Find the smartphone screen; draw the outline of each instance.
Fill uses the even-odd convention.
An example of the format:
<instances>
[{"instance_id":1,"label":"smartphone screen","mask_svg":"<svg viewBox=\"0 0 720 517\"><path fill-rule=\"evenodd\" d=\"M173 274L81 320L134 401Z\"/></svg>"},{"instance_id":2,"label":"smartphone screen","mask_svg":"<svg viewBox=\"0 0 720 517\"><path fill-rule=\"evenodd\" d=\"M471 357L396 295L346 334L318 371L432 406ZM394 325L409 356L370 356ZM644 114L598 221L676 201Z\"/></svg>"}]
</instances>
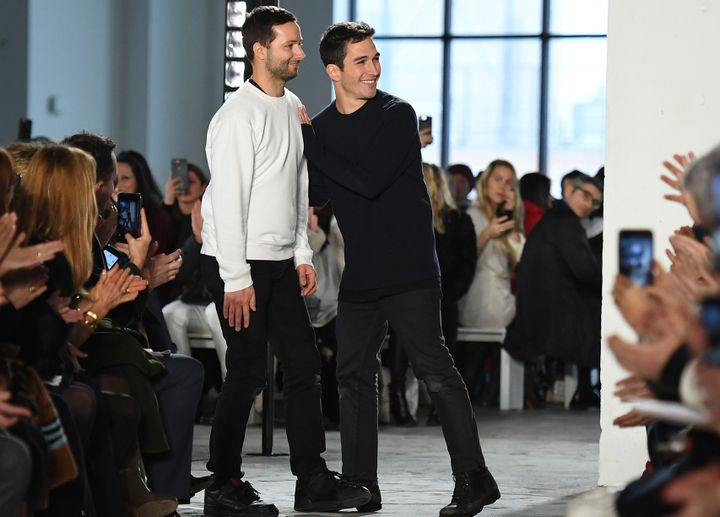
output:
<instances>
[{"instance_id":1,"label":"smartphone screen","mask_svg":"<svg viewBox=\"0 0 720 517\"><path fill-rule=\"evenodd\" d=\"M182 183L182 188L183 192L186 192L188 188L188 175L187 160L183 158L176 158L171 160L171 174L172 178L180 178Z\"/></svg>"},{"instance_id":2,"label":"smartphone screen","mask_svg":"<svg viewBox=\"0 0 720 517\"><path fill-rule=\"evenodd\" d=\"M142 195L138 193L118 193L118 218L116 234L118 240L124 241L125 234L128 233L136 238L140 236L141 220L140 211L142 207Z\"/></svg>"},{"instance_id":3,"label":"smartphone screen","mask_svg":"<svg viewBox=\"0 0 720 517\"><path fill-rule=\"evenodd\" d=\"M635 283L642 286L648 285L652 283L653 242L652 234L649 230L621 230L619 240L619 273L628 277Z\"/></svg>"},{"instance_id":4,"label":"smartphone screen","mask_svg":"<svg viewBox=\"0 0 720 517\"><path fill-rule=\"evenodd\" d=\"M431 134L432 130L432 117L430 116L422 115L418 117L418 125L419 131L421 131L425 129L429 129Z\"/></svg>"},{"instance_id":5,"label":"smartphone screen","mask_svg":"<svg viewBox=\"0 0 720 517\"><path fill-rule=\"evenodd\" d=\"M109 270L116 264L120 257L116 253L106 247L103 251L104 251L104 255L107 269Z\"/></svg>"}]
</instances>

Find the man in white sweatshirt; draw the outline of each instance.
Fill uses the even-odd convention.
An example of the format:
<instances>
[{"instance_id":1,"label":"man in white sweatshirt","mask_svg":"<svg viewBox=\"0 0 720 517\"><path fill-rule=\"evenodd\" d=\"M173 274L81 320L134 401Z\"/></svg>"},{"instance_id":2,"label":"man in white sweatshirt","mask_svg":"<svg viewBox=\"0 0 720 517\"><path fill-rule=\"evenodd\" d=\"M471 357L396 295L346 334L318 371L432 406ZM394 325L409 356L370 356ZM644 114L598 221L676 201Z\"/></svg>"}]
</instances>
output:
<instances>
[{"instance_id":1,"label":"man in white sweatshirt","mask_svg":"<svg viewBox=\"0 0 720 517\"><path fill-rule=\"evenodd\" d=\"M217 406L210 441L210 458L206 467L215 474L213 485L205 491L205 515L279 515L276 506L262 502L250 483L242 480L241 455L249 412L256 395L265 387L266 347L269 340L283 367L287 434L290 450L291 471L296 475L295 509L301 511L334 511L361 506L371 499L367 489L345 482L327 468L321 454L325 449L320 399L320 360L308 315L302 297L314 293L316 277L312 264L312 253L307 238L308 177L300 126L297 116L300 100L284 86L297 75L300 61L304 59L300 29L293 14L278 7L258 7L249 14L242 29L244 47L253 66L252 77L222 105L213 118L208 129L206 151L212 178L202 199L203 226L201 268L216 305L227 344L227 375Z\"/></svg>"}]
</instances>

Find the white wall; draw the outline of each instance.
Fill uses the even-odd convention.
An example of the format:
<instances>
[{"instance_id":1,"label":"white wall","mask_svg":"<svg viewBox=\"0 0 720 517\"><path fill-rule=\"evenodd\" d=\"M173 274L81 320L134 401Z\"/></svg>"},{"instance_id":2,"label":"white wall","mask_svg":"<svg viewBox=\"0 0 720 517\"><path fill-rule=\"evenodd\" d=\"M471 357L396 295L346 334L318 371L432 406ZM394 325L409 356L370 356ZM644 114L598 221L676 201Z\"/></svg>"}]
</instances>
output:
<instances>
[{"instance_id":1,"label":"white wall","mask_svg":"<svg viewBox=\"0 0 720 517\"><path fill-rule=\"evenodd\" d=\"M0 82L0 147L17 139L18 125L19 119L27 116L27 84L28 6L25 0L11 0L0 3L0 68L2 75Z\"/></svg>"},{"instance_id":2,"label":"white wall","mask_svg":"<svg viewBox=\"0 0 720 517\"><path fill-rule=\"evenodd\" d=\"M608 41L607 106L607 143L605 197L604 267L603 337L617 332L632 337L609 296L617 270L617 233L622 228L651 228L655 236L655 256L661 258L671 231L690 220L683 208L661 199L669 190L658 178L663 169L660 163L676 152L694 150L701 154L720 142L720 70L717 66L717 50L720 46L720 0L610 0ZM624 375L605 348L602 359L603 400L602 404L599 473L599 485L620 485L642 474L646 452L644 429L622 431L612 426L612 420L625 410L611 395L615 382Z\"/></svg>"},{"instance_id":3,"label":"white wall","mask_svg":"<svg viewBox=\"0 0 720 517\"><path fill-rule=\"evenodd\" d=\"M34 123L33 134L58 139L84 129L109 136L117 142L119 150L132 148L146 155L152 169L162 186L168 174L168 163L173 156L184 156L206 169L204 146L207 124L222 100L224 33L224 2L187 0L65 0L61 2L46 0L31 0L29 16L28 86L28 112ZM48 109L52 98L56 109Z\"/></svg>"}]
</instances>

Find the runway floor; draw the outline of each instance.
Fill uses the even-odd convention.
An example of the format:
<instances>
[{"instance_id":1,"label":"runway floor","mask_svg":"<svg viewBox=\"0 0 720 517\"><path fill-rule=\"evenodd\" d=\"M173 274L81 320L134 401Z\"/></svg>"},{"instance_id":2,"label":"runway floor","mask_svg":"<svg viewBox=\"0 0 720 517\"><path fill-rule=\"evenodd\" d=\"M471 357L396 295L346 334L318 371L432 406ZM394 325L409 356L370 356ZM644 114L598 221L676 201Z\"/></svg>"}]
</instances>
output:
<instances>
[{"instance_id":1,"label":"runway floor","mask_svg":"<svg viewBox=\"0 0 720 517\"><path fill-rule=\"evenodd\" d=\"M571 412L558 407L537 411L501 412L497 410L476 409L476 417L486 461L497 481L502 493L501 499L481 512L481 516L546 517L564 516L567 503L572 497L595 487L597 481L599 428L599 411ZM383 499L383 509L376 515L392 517L437 516L440 508L450 501L453 485L448 457L440 428L421 425L413 428L383 426L380 431L379 478ZM281 516L311 515L293 511L294 477L290 474L287 456L263 456L247 455L244 459L245 475L266 501L272 502L279 508ZM193 475L205 475L210 427L196 425L193 454ZM326 459L330 468L336 470L340 469L340 440L338 431L328 431ZM261 452L261 426L250 426L244 447L247 453ZM189 505L179 506L179 513L184 516L202 516L203 492L194 497ZM276 428L274 434L274 452L287 453L288 449L284 429ZM358 514L354 512L344 512L336 515Z\"/></svg>"}]
</instances>

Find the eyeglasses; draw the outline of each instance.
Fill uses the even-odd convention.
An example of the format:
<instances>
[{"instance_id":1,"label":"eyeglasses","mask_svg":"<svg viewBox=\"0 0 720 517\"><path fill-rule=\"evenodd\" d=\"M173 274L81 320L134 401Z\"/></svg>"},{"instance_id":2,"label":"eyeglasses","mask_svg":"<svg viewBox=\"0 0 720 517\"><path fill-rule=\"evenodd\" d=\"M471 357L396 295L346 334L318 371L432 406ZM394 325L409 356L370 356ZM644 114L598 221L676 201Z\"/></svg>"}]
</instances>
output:
<instances>
[{"instance_id":1,"label":"eyeglasses","mask_svg":"<svg viewBox=\"0 0 720 517\"><path fill-rule=\"evenodd\" d=\"M600 199L597 199L593 197L592 193L585 189L581 187L575 187L575 190L578 190L582 192L587 200L591 202L592 204L593 209L595 209L600 208L600 207L602 203Z\"/></svg>"}]
</instances>

